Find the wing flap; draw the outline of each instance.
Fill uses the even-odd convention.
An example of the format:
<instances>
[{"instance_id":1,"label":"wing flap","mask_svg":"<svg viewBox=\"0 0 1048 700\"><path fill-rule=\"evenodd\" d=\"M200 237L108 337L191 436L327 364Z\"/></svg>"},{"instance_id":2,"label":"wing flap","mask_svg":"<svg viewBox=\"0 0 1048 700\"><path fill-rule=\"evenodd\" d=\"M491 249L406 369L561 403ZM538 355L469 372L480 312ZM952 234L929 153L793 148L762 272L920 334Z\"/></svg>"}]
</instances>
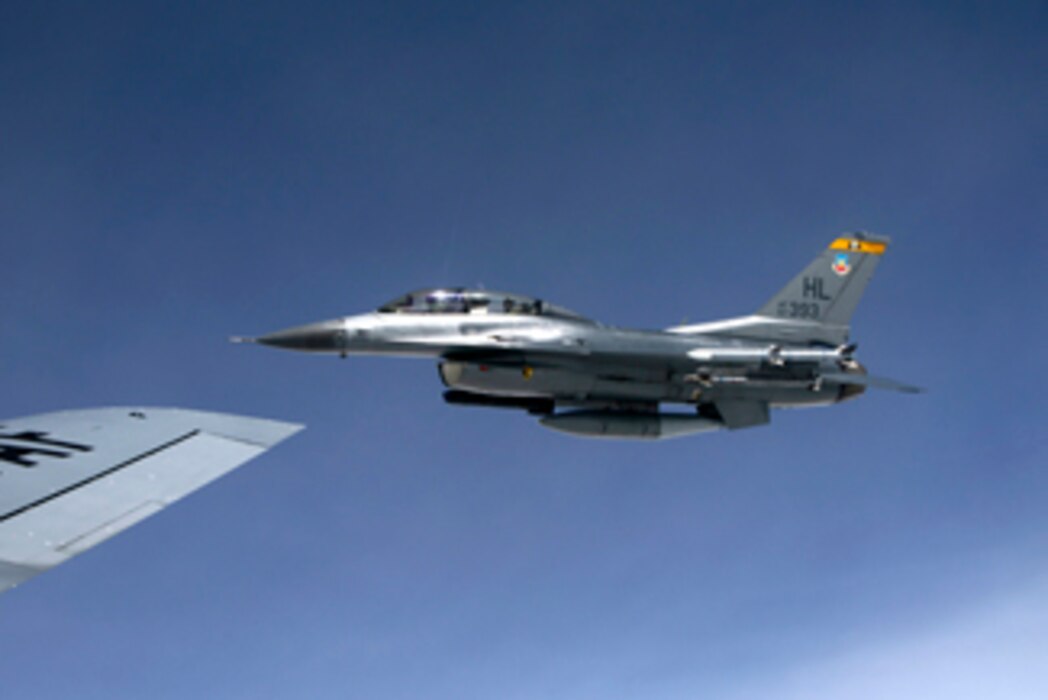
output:
<instances>
[{"instance_id":1,"label":"wing flap","mask_svg":"<svg viewBox=\"0 0 1048 700\"><path fill-rule=\"evenodd\" d=\"M75 535L72 539L55 545L54 550L67 558L84 551L104 541L161 510L166 504L155 501L149 501L133 507L129 511L107 521L91 530ZM67 514L75 510L73 503L65 503ZM42 514L47 508L37 511ZM85 518L89 524L91 519Z\"/></svg>"}]
</instances>

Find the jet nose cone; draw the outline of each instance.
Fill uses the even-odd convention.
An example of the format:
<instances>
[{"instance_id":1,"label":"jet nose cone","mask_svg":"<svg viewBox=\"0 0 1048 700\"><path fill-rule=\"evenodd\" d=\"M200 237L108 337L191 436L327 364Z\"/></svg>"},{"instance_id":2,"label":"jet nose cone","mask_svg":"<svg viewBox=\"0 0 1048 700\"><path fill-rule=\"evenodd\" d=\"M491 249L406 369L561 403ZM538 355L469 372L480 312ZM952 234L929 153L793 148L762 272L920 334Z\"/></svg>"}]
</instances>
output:
<instances>
[{"instance_id":1,"label":"jet nose cone","mask_svg":"<svg viewBox=\"0 0 1048 700\"><path fill-rule=\"evenodd\" d=\"M257 338L256 343L286 349L313 352L334 352L341 351L344 344L343 340L345 335L343 325L340 321L323 321L282 330Z\"/></svg>"}]
</instances>

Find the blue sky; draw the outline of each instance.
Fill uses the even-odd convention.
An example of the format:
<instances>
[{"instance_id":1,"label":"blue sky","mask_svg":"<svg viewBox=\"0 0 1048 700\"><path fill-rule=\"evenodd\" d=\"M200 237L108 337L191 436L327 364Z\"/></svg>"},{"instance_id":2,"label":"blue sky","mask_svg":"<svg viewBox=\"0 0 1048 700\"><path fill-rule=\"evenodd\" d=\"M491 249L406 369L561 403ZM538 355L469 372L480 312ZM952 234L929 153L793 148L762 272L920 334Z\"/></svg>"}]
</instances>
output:
<instances>
[{"instance_id":1,"label":"blue sky","mask_svg":"<svg viewBox=\"0 0 1048 700\"><path fill-rule=\"evenodd\" d=\"M304 421L309 429L278 449L111 542L0 598L4 694L38 697L636 698L865 697L1044 698L1048 686L1048 477L1044 423L1045 168L1043 3L277 3L10 3L0 8L0 237L5 253L1 343L7 416L100 404L176 405ZM342 361L226 344L226 338L369 309L413 287L456 283L531 293L616 325L654 327L740 315L758 307L839 232L856 228L892 235L894 242L853 322L861 359L876 372L929 386L921 397L876 393L835 409L776 413L769 428L651 444L573 441L514 413L444 407L432 363L365 358Z\"/></svg>"}]
</instances>

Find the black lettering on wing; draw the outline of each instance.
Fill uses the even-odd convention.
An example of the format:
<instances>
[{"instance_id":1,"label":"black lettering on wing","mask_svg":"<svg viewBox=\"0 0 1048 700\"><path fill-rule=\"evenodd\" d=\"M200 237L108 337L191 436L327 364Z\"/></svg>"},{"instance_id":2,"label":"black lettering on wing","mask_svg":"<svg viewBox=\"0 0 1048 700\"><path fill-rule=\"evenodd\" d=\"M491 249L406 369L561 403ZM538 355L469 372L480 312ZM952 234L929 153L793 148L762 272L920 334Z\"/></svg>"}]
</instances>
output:
<instances>
[{"instance_id":1,"label":"black lettering on wing","mask_svg":"<svg viewBox=\"0 0 1048 700\"><path fill-rule=\"evenodd\" d=\"M28 458L32 455L65 459L71 456L72 452L88 452L93 450L93 446L50 438L46 432L38 431L24 431L17 433L0 433L0 440L8 441L0 443L0 461L26 468L36 467L37 461Z\"/></svg>"}]
</instances>

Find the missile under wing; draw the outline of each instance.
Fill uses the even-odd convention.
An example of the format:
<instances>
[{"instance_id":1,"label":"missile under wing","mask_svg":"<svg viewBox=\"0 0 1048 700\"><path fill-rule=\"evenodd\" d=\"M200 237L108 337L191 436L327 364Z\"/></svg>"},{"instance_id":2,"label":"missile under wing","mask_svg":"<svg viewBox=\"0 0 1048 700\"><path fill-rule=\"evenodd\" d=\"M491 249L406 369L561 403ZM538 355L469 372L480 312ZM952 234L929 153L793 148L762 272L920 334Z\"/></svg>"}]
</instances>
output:
<instances>
[{"instance_id":1,"label":"missile under wing","mask_svg":"<svg viewBox=\"0 0 1048 700\"><path fill-rule=\"evenodd\" d=\"M100 408L52 413L0 422L0 592L7 589L94 546L160 510L260 454L301 429L299 425L234 415L166 408Z\"/></svg>"}]
</instances>

